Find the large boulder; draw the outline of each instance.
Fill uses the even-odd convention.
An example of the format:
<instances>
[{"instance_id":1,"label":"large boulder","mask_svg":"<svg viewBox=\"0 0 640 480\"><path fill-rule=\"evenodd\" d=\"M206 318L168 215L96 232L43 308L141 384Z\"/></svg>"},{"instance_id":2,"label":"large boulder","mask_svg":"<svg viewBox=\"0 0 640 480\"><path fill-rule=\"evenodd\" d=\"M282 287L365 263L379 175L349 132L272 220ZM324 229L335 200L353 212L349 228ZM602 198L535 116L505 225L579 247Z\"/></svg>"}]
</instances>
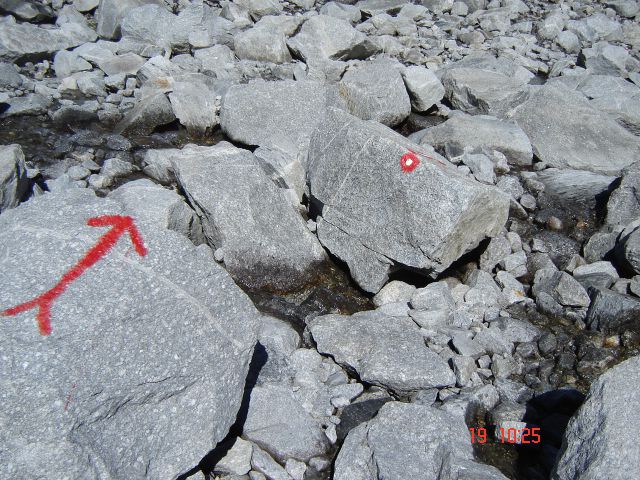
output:
<instances>
[{"instance_id":1,"label":"large boulder","mask_svg":"<svg viewBox=\"0 0 640 480\"><path fill-rule=\"evenodd\" d=\"M445 479L507 480L496 468L475 462L469 431L462 417L429 406L396 402L389 402L382 407L374 419L355 428L348 435L336 460L334 480L401 480L422 478L429 479Z\"/></svg>"},{"instance_id":2,"label":"large boulder","mask_svg":"<svg viewBox=\"0 0 640 480\"><path fill-rule=\"evenodd\" d=\"M248 84L231 86L222 100L220 119L222 129L232 140L248 145L276 148L289 153L293 157L302 160L306 158L310 136L328 106L340 106L344 103L340 98L336 87L326 83L311 81L299 82L286 80L273 82L252 82Z\"/></svg>"},{"instance_id":3,"label":"large boulder","mask_svg":"<svg viewBox=\"0 0 640 480\"><path fill-rule=\"evenodd\" d=\"M444 123L427 129L421 140L422 144L428 144L444 151L449 158L460 156L463 152L474 153L486 153L490 154L495 150L503 153L509 163L520 166L527 166L532 164L533 154L531 143L524 132L517 125L512 122L501 120L491 116L458 114L453 116Z\"/></svg>"},{"instance_id":4,"label":"large boulder","mask_svg":"<svg viewBox=\"0 0 640 480\"><path fill-rule=\"evenodd\" d=\"M201 147L191 146L184 149L183 154L172 158L172 168L179 183L202 220L204 232L209 245L221 250L225 266L235 279L249 288L268 288L279 291L299 287L313 279L317 269L325 260L324 251L299 214L295 211L283 189L277 187L266 174L258 159L249 151L237 148L227 142L222 142L212 147Z\"/></svg>"},{"instance_id":5,"label":"large boulder","mask_svg":"<svg viewBox=\"0 0 640 480\"><path fill-rule=\"evenodd\" d=\"M386 59L380 59L373 61L357 64L347 70L339 83L339 91L347 106L347 110L352 114L364 120L374 120L388 126L396 126L406 119L411 111L411 103L401 74L403 67L398 61Z\"/></svg>"},{"instance_id":6,"label":"large boulder","mask_svg":"<svg viewBox=\"0 0 640 480\"><path fill-rule=\"evenodd\" d=\"M532 143L535 155L542 161L553 167L586 170L607 175L619 175L621 170L636 161L640 152L640 140L621 126L607 115L593 108L582 94L558 85L533 87L529 98L512 112L512 117L526 133Z\"/></svg>"},{"instance_id":7,"label":"large boulder","mask_svg":"<svg viewBox=\"0 0 640 480\"><path fill-rule=\"evenodd\" d=\"M607 225L616 226L625 226L640 217L640 162L636 162L622 172L622 178L619 186L611 195L607 204L607 215L605 221Z\"/></svg>"},{"instance_id":8,"label":"large boulder","mask_svg":"<svg viewBox=\"0 0 640 480\"><path fill-rule=\"evenodd\" d=\"M105 215L131 215L148 253L140 257L126 233L103 258L68 285L53 302L50 314L51 334L45 338L38 333L37 307L12 316L5 316L0 323L0 349L9 360L0 364L0 387L2 392L0 478L172 478L189 470L226 435L240 406L245 380L257 335L257 311L227 273L214 262L211 250L205 246L195 247L184 235L167 229L167 217L139 216L139 201L98 198L89 189L74 189L61 193L43 195L0 215L0 309L10 308L37 297L56 284L110 229L87 226L88 219Z\"/></svg>"},{"instance_id":9,"label":"large boulder","mask_svg":"<svg viewBox=\"0 0 640 480\"><path fill-rule=\"evenodd\" d=\"M0 61L14 62L20 60L38 60L48 57L52 57L55 52L78 46L86 42L93 42L96 38L95 32L84 25L75 23L64 23L56 28L44 28L28 23L18 23L11 17L0 18Z\"/></svg>"},{"instance_id":10,"label":"large boulder","mask_svg":"<svg viewBox=\"0 0 640 480\"><path fill-rule=\"evenodd\" d=\"M605 373L593 383L584 403L570 421L566 429L558 461L552 475L552 480L589 480L594 479L627 480L630 473L640 471L640 456L638 452L637 433L640 428L640 422L637 413L640 409L640 391L637 387L640 381L640 356L636 356L614 367Z\"/></svg>"},{"instance_id":11,"label":"large boulder","mask_svg":"<svg viewBox=\"0 0 640 480\"><path fill-rule=\"evenodd\" d=\"M20 145L14 144L15 145L0 146L0 212L17 206L27 191L29 184L23 151Z\"/></svg>"},{"instance_id":12,"label":"large boulder","mask_svg":"<svg viewBox=\"0 0 640 480\"><path fill-rule=\"evenodd\" d=\"M114 39L120 36L120 31L121 23L125 15L131 10L138 7L149 4L155 5L164 6L163 0L101 0L95 15L97 26L97 32L100 37L110 39Z\"/></svg>"},{"instance_id":13,"label":"large boulder","mask_svg":"<svg viewBox=\"0 0 640 480\"><path fill-rule=\"evenodd\" d=\"M308 175L313 205L320 216L317 229L320 241L330 251L348 264L352 276L363 289L376 293L385 284L392 268L407 266L435 276L466 252L476 247L483 238L497 236L508 217L509 199L505 194L461 175L444 159L433 152L426 154L426 148L416 145L378 122L362 121L340 110L331 109L323 121L317 126L310 143Z\"/></svg>"},{"instance_id":14,"label":"large boulder","mask_svg":"<svg viewBox=\"0 0 640 480\"><path fill-rule=\"evenodd\" d=\"M419 327L408 317L392 317L376 311L358 312L352 316L332 315L319 316L309 323L309 329L320 353L330 355L337 363L355 371L362 380L402 393L406 393L429 388L455 385L455 376L445 361L426 346Z\"/></svg>"},{"instance_id":15,"label":"large boulder","mask_svg":"<svg viewBox=\"0 0 640 480\"><path fill-rule=\"evenodd\" d=\"M592 300L587 314L586 321L587 326L591 329L600 331L606 334L615 334L622 333L626 330L633 330L640 333L640 301L636 298L632 296L615 292L604 288L591 288L590 292Z\"/></svg>"}]
</instances>

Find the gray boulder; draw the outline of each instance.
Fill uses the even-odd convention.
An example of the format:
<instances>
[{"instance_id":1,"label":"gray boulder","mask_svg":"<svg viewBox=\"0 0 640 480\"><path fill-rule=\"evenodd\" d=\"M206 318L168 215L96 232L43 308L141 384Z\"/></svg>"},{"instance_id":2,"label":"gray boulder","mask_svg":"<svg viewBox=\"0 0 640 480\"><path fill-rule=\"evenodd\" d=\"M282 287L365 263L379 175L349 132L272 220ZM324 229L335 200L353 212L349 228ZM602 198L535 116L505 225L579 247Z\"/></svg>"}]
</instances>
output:
<instances>
[{"instance_id":1,"label":"gray boulder","mask_svg":"<svg viewBox=\"0 0 640 480\"><path fill-rule=\"evenodd\" d=\"M593 288L590 291L592 300L591 305L587 313L586 323L590 329L601 331L606 334L612 334L621 333L628 329L640 331L640 302L637 298L605 289Z\"/></svg>"},{"instance_id":2,"label":"gray boulder","mask_svg":"<svg viewBox=\"0 0 640 480\"><path fill-rule=\"evenodd\" d=\"M620 278L616 270L610 262L604 261L599 261L586 265L582 265L575 268L572 273L575 279L579 281L585 288L594 287L604 289L610 288L609 287Z\"/></svg>"},{"instance_id":3,"label":"gray boulder","mask_svg":"<svg viewBox=\"0 0 640 480\"><path fill-rule=\"evenodd\" d=\"M339 84L339 93L346 103L347 109L351 114L364 120L374 120L388 126L396 126L407 118L411 111L411 103L401 75L402 65L395 60L382 59L374 61L359 63L347 69Z\"/></svg>"},{"instance_id":4,"label":"gray boulder","mask_svg":"<svg viewBox=\"0 0 640 480\"><path fill-rule=\"evenodd\" d=\"M349 22L341 19L325 15L318 15L312 17L303 24L299 32L286 42L293 52L308 63L320 63L332 60L364 59L376 52L377 48L368 38L365 34L353 28Z\"/></svg>"},{"instance_id":5,"label":"gray boulder","mask_svg":"<svg viewBox=\"0 0 640 480\"><path fill-rule=\"evenodd\" d=\"M561 305L569 307L588 307L590 303L590 299L588 293L582 285L568 273L549 268L544 268L536 271L532 291L535 297L537 297L544 293L551 296L555 301Z\"/></svg>"},{"instance_id":6,"label":"gray boulder","mask_svg":"<svg viewBox=\"0 0 640 480\"><path fill-rule=\"evenodd\" d=\"M304 410L293 394L289 386L266 384L252 388L247 417L243 427L243 436L266 450L276 459L283 463L288 459L293 458L306 462L313 457L323 455L328 448L329 443L319 423L308 413Z\"/></svg>"},{"instance_id":7,"label":"gray boulder","mask_svg":"<svg viewBox=\"0 0 640 480\"><path fill-rule=\"evenodd\" d=\"M623 259L623 261L630 270L636 274L640 274L640 221L637 220L624 230L621 235L620 242L618 246L619 254Z\"/></svg>"},{"instance_id":8,"label":"gray boulder","mask_svg":"<svg viewBox=\"0 0 640 480\"><path fill-rule=\"evenodd\" d=\"M136 104L119 123L115 128L116 133L121 134L125 133L132 134L147 135L151 134L156 127L170 123L176 118L171 105L165 94L161 91L157 90L147 91L144 96L140 98Z\"/></svg>"},{"instance_id":9,"label":"gray boulder","mask_svg":"<svg viewBox=\"0 0 640 480\"><path fill-rule=\"evenodd\" d=\"M611 195L607 204L607 209L606 224L613 226L619 225L624 226L639 218L640 218L640 161L622 171L622 179L619 186Z\"/></svg>"},{"instance_id":10,"label":"gray boulder","mask_svg":"<svg viewBox=\"0 0 640 480\"><path fill-rule=\"evenodd\" d=\"M286 39L295 32L302 20L301 18L289 16L267 16L262 18L251 28L234 36L234 50L239 59L243 59L277 63L275 64L290 62L292 58L286 43Z\"/></svg>"},{"instance_id":11,"label":"gray boulder","mask_svg":"<svg viewBox=\"0 0 640 480\"><path fill-rule=\"evenodd\" d=\"M29 186L29 182L24 154L20 145L14 144L15 145L0 146L0 212L17 206L25 195Z\"/></svg>"},{"instance_id":12,"label":"gray boulder","mask_svg":"<svg viewBox=\"0 0 640 480\"><path fill-rule=\"evenodd\" d=\"M17 69L15 65L11 63L6 63L0 62L0 88L7 89L13 88L17 88L21 86L23 82L22 78Z\"/></svg>"},{"instance_id":13,"label":"gray boulder","mask_svg":"<svg viewBox=\"0 0 640 480\"><path fill-rule=\"evenodd\" d=\"M403 70L402 75L408 92L411 99L411 105L414 110L420 112L424 112L428 110L443 98L445 93L445 89L436 75L432 71L420 66L413 65L408 67Z\"/></svg>"},{"instance_id":14,"label":"gray boulder","mask_svg":"<svg viewBox=\"0 0 640 480\"><path fill-rule=\"evenodd\" d=\"M441 387L455 384L455 376L444 360L427 348L417 325L407 317L390 317L376 311L358 312L352 316L328 315L317 317L307 325L320 353L330 355L339 364L356 371L359 377L364 381L388 388L400 393L405 393L433 387Z\"/></svg>"},{"instance_id":15,"label":"gray boulder","mask_svg":"<svg viewBox=\"0 0 640 480\"><path fill-rule=\"evenodd\" d=\"M100 37L110 39L115 39L120 37L120 31L121 23L125 15L131 10L138 7L149 4L153 5L164 6L163 0L101 0L96 12L95 17L97 24L97 32Z\"/></svg>"},{"instance_id":16,"label":"gray boulder","mask_svg":"<svg viewBox=\"0 0 640 480\"><path fill-rule=\"evenodd\" d=\"M0 61L13 62L19 60L38 60L44 57L51 57L56 51L72 48L87 42L93 42L96 38L95 32L84 25L73 23L64 23L55 28L43 28L27 23L18 23L11 17L0 18Z\"/></svg>"},{"instance_id":17,"label":"gray boulder","mask_svg":"<svg viewBox=\"0 0 640 480\"><path fill-rule=\"evenodd\" d=\"M533 153L531 143L526 135L515 123L484 115L476 115L456 114L442 124L427 129L421 141L422 144L428 144L445 152L448 158L457 157L466 151L470 153L490 153L495 150L504 154L510 164L521 166L531 165L533 160Z\"/></svg>"},{"instance_id":18,"label":"gray boulder","mask_svg":"<svg viewBox=\"0 0 640 480\"><path fill-rule=\"evenodd\" d=\"M223 97L220 113L221 130L233 140L248 145L276 148L286 152L302 161L306 158L311 134L329 106L341 106L343 103L339 97L337 88L329 84L311 81L298 82L286 80L271 82L252 82L248 84L232 86Z\"/></svg>"},{"instance_id":19,"label":"gray boulder","mask_svg":"<svg viewBox=\"0 0 640 480\"><path fill-rule=\"evenodd\" d=\"M385 283L394 264L420 269L435 276L485 238L497 235L507 219L509 204L508 197L496 189L463 177L442 158L378 123L362 121L340 110L332 109L317 127L310 144L308 174L311 196L321 215L317 229L319 238L323 245L348 264L352 276L361 287L370 292L377 292Z\"/></svg>"},{"instance_id":20,"label":"gray boulder","mask_svg":"<svg viewBox=\"0 0 640 480\"><path fill-rule=\"evenodd\" d=\"M530 139L536 156L551 167L585 170L606 175L618 175L622 169L635 161L640 151L640 140L603 113L593 108L581 94L559 86L531 87L532 92L529 98L513 112L513 117Z\"/></svg>"},{"instance_id":21,"label":"gray boulder","mask_svg":"<svg viewBox=\"0 0 640 480\"><path fill-rule=\"evenodd\" d=\"M538 172L537 178L545 185L545 193L554 197L566 205L570 206L579 205L588 205L593 209L596 205L597 199L606 195L617 177L604 175L582 170L549 168Z\"/></svg>"},{"instance_id":22,"label":"gray boulder","mask_svg":"<svg viewBox=\"0 0 640 480\"><path fill-rule=\"evenodd\" d=\"M570 421L565 432L557 463L552 474L552 480L576 480L599 479L622 480L629 478L629 472L640 471L640 456L638 455L637 434L640 424L636 413L640 408L640 392L637 387L640 377L640 357L636 356L614 367L602 375L592 384L585 401Z\"/></svg>"},{"instance_id":23,"label":"gray boulder","mask_svg":"<svg viewBox=\"0 0 640 480\"><path fill-rule=\"evenodd\" d=\"M582 49L578 58L578 64L586 68L589 72L597 75L628 76L627 71L637 70L637 68L640 64L629 53L624 47L611 44L607 42L598 42L593 47Z\"/></svg>"},{"instance_id":24,"label":"gray boulder","mask_svg":"<svg viewBox=\"0 0 640 480\"><path fill-rule=\"evenodd\" d=\"M54 16L51 8L38 2L31 0L0 0L0 12L11 14L22 20L30 22L40 22L45 20L49 20Z\"/></svg>"},{"instance_id":25,"label":"gray boulder","mask_svg":"<svg viewBox=\"0 0 640 480\"><path fill-rule=\"evenodd\" d=\"M498 116L503 116L512 108L523 102L526 98L526 87L520 80L502 74L475 68L456 68L445 71L441 78L446 92L445 96L455 108L474 115L483 114Z\"/></svg>"},{"instance_id":26,"label":"gray boulder","mask_svg":"<svg viewBox=\"0 0 640 480\"><path fill-rule=\"evenodd\" d=\"M0 321L1 349L22 366L4 361L0 367L0 384L3 394L0 476L4 478L105 478L105 472L112 478L172 478L190 469L227 434L239 408L257 332L257 310L221 266L217 265L208 246L195 247L185 236L161 227L162 219L133 218L148 252L143 258L134 251L126 234L105 257L78 278L54 302L51 311L51 333L47 338L39 335L35 308ZM137 215L120 202L96 197L89 189L76 189L57 194L45 194L0 215L3 252L0 271L3 310L30 300L52 286L110 229L89 227L86 220L101 215Z\"/></svg>"},{"instance_id":27,"label":"gray boulder","mask_svg":"<svg viewBox=\"0 0 640 480\"><path fill-rule=\"evenodd\" d=\"M299 287L314 278L317 269L325 260L325 253L315 237L308 229L302 217L294 210L283 190L277 187L265 173L258 160L251 152L237 148L227 142L222 142L212 147L189 146L182 150L182 155L172 158L172 168L179 183L202 220L205 235L209 244L217 249L222 249L224 265L237 281L250 288L272 289L278 291Z\"/></svg>"},{"instance_id":28,"label":"gray boulder","mask_svg":"<svg viewBox=\"0 0 640 480\"><path fill-rule=\"evenodd\" d=\"M218 123L218 118L216 110L216 94L203 83L199 82L175 82L172 91L169 95L169 99L175 116L191 135L203 135L212 130Z\"/></svg>"},{"instance_id":29,"label":"gray boulder","mask_svg":"<svg viewBox=\"0 0 640 480\"><path fill-rule=\"evenodd\" d=\"M355 428L349 433L336 460L334 474L334 480L400 480L424 478L491 480L503 480L507 479L496 468L475 462L469 431L462 416L453 415L430 406L397 402L388 402L380 410L374 419Z\"/></svg>"}]
</instances>

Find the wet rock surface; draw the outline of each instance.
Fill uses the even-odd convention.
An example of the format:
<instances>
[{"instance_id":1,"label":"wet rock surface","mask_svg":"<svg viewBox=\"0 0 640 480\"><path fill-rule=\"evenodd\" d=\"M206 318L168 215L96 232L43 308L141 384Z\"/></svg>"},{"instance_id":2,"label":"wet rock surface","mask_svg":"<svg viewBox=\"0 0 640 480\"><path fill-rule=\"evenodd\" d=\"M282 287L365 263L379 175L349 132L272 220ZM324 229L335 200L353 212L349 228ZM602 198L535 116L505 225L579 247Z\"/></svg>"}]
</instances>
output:
<instances>
[{"instance_id":1,"label":"wet rock surface","mask_svg":"<svg viewBox=\"0 0 640 480\"><path fill-rule=\"evenodd\" d=\"M314 480L324 479L447 478L531 480L626 477L637 462L634 379L640 347L640 208L638 166L640 119L640 35L638 2L440 1L366 0L342 3L307 0L168 1L162 0L6 1L0 1L0 294L3 397L0 475L9 478L186 478ZM108 214L132 216L149 252L140 257L126 235L55 297L51 312L51 333L38 329L38 308L14 314L10 308L46 292L108 231L86 225L90 218Z\"/></svg>"}]
</instances>

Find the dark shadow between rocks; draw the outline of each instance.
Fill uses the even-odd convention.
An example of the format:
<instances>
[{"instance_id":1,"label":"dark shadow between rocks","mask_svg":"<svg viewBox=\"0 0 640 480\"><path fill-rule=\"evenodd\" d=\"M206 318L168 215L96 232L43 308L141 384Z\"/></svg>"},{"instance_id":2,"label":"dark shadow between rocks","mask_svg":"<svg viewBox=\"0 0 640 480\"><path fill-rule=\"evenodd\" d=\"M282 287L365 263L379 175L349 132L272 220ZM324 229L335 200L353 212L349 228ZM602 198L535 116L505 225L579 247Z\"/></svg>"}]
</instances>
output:
<instances>
[{"instance_id":1,"label":"dark shadow between rocks","mask_svg":"<svg viewBox=\"0 0 640 480\"><path fill-rule=\"evenodd\" d=\"M230 427L229 432L226 437L201 459L199 463L190 470L175 477L175 480L185 480L200 472L203 474L205 479L209 479L215 472L215 467L220 460L224 458L235 442L237 438L241 436L248 413L250 401L251 393L257 382L258 377L261 370L266 363L268 358L268 353L262 344L258 342L255 347L249 368L243 394L241 405L238 411L234 424Z\"/></svg>"}]
</instances>

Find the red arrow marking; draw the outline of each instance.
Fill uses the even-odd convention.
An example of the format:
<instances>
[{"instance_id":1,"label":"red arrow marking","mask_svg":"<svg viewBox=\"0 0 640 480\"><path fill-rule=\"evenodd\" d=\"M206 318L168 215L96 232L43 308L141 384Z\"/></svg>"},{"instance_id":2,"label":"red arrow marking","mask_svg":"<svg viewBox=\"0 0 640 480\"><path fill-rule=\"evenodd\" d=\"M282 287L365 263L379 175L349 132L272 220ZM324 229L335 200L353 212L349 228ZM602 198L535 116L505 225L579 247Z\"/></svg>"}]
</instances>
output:
<instances>
[{"instance_id":1,"label":"red arrow marking","mask_svg":"<svg viewBox=\"0 0 640 480\"><path fill-rule=\"evenodd\" d=\"M88 269L96 263L111 250L121 236L128 231L132 243L140 256L145 256L147 252L139 232L135 226L130 216L106 215L98 217L90 218L87 223L89 226L96 227L112 226L111 230L101 237L98 243L88 251L86 255L70 270L66 273L53 288L32 300L1 312L0 316L13 316L31 309L38 307L37 318L40 334L47 337L51 332L51 307L55 299L62 295L69 285L79 277Z\"/></svg>"}]
</instances>

